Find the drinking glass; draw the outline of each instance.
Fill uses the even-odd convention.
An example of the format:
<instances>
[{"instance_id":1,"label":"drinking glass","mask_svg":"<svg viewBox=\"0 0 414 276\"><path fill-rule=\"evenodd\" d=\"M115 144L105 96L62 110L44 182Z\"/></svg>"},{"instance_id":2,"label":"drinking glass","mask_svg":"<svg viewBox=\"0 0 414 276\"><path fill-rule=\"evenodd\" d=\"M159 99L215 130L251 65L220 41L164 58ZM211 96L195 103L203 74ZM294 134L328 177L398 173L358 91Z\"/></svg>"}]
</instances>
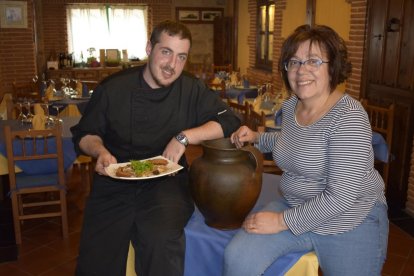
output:
<instances>
[{"instance_id":1,"label":"drinking glass","mask_svg":"<svg viewBox=\"0 0 414 276\"><path fill-rule=\"evenodd\" d=\"M54 118L54 123L58 124L63 122L62 119L59 118L60 114L59 116L60 112L60 109L64 107L63 105L53 105L52 108L56 109L57 114L55 120Z\"/></svg>"},{"instance_id":2,"label":"drinking glass","mask_svg":"<svg viewBox=\"0 0 414 276\"><path fill-rule=\"evenodd\" d=\"M50 117L49 108L51 104L49 103L42 103L41 106L44 111L44 115L46 116L46 126L48 127L52 127L54 125L54 121L55 121L53 117L51 115Z\"/></svg>"},{"instance_id":3,"label":"drinking glass","mask_svg":"<svg viewBox=\"0 0 414 276\"><path fill-rule=\"evenodd\" d=\"M17 117L17 120L21 122L22 124L27 120L27 116L24 114L23 109L23 103L19 102L17 104L19 109L19 113Z\"/></svg>"},{"instance_id":4,"label":"drinking glass","mask_svg":"<svg viewBox=\"0 0 414 276\"><path fill-rule=\"evenodd\" d=\"M28 123L32 122L32 120L34 116L34 115L31 110L31 102L29 99L25 104L27 107L27 111L28 109L27 113L26 118L27 116L26 120Z\"/></svg>"},{"instance_id":5,"label":"drinking glass","mask_svg":"<svg viewBox=\"0 0 414 276\"><path fill-rule=\"evenodd\" d=\"M64 96L69 96L69 91L70 93L68 85L70 83L70 79L68 78L61 78L60 81L62 82L63 86L61 88L62 91Z\"/></svg>"}]
</instances>

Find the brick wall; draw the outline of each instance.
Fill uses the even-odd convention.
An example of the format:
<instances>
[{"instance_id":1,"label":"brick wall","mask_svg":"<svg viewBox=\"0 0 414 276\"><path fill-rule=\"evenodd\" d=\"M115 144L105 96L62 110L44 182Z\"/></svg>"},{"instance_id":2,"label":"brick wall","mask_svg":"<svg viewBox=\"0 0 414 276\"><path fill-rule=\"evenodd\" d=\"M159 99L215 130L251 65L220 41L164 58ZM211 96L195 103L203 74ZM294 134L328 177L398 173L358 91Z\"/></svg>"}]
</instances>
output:
<instances>
[{"instance_id":1,"label":"brick wall","mask_svg":"<svg viewBox=\"0 0 414 276\"><path fill-rule=\"evenodd\" d=\"M350 61L352 62L352 74L348 79L346 83L346 91L352 96L357 99L361 98L360 97L361 85L362 73L363 61L364 43L366 30L365 29L367 17L367 0L348 0L351 4L350 32L349 37L349 41L347 41L347 44Z\"/></svg>"},{"instance_id":2,"label":"brick wall","mask_svg":"<svg viewBox=\"0 0 414 276\"><path fill-rule=\"evenodd\" d=\"M57 54L68 51L65 5L72 3L123 3L148 4L149 8L148 13L149 33L153 25L163 20L174 18L172 0L34 0L27 0L28 28L24 29L0 29L0 98L6 93L12 93L12 82L15 81L21 83L29 81L36 75L40 75L44 72L46 65L46 61L53 52Z\"/></svg>"},{"instance_id":3,"label":"brick wall","mask_svg":"<svg viewBox=\"0 0 414 276\"><path fill-rule=\"evenodd\" d=\"M0 97L5 93L11 93L13 81L20 82L31 80L36 73L35 50L33 20L33 0L28 0L27 3L27 28L0 28Z\"/></svg>"}]
</instances>

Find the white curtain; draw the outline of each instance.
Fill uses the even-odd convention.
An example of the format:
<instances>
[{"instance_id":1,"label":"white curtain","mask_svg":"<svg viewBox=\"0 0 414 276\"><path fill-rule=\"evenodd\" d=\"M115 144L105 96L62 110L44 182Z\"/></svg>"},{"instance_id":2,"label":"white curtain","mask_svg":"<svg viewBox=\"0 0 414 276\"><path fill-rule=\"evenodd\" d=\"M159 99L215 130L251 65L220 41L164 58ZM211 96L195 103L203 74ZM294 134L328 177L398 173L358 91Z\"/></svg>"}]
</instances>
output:
<instances>
[{"instance_id":1,"label":"white curtain","mask_svg":"<svg viewBox=\"0 0 414 276\"><path fill-rule=\"evenodd\" d=\"M68 22L68 34L69 52L75 53L75 58L78 62L82 53L85 61L89 54L87 49L92 48L96 49L94 56L99 58L99 49L110 49L127 50L129 58L136 58L143 59L146 57L145 48L147 41L147 10L146 6L126 6L84 5L72 5L67 8Z\"/></svg>"}]
</instances>

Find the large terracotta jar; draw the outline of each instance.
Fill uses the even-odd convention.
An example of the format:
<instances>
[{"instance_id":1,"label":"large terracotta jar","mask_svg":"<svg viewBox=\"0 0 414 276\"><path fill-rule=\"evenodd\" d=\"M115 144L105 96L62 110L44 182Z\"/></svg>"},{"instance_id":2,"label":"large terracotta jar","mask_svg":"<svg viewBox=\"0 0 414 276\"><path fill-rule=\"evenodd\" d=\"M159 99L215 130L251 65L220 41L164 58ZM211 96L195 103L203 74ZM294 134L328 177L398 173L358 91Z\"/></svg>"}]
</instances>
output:
<instances>
[{"instance_id":1,"label":"large terracotta jar","mask_svg":"<svg viewBox=\"0 0 414 276\"><path fill-rule=\"evenodd\" d=\"M190 168L190 186L192 195L196 205L205 218L205 223L212 227L225 230L239 228L247 215L254 206L260 194L262 182L262 155L255 147L249 146L238 149L231 143L229 138L222 138L208 141L202 143L203 151L203 155L199 158L194 160Z\"/></svg>"}]
</instances>

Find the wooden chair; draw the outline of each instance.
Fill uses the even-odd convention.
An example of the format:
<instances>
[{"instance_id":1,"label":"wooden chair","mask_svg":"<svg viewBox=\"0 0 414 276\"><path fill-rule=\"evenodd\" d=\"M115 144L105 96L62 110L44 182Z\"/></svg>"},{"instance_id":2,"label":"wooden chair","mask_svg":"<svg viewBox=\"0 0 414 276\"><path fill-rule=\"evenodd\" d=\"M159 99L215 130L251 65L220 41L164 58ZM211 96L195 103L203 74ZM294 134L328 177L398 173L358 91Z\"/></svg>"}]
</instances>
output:
<instances>
[{"instance_id":1,"label":"wooden chair","mask_svg":"<svg viewBox=\"0 0 414 276\"><path fill-rule=\"evenodd\" d=\"M263 111L259 114L259 113L255 111L253 105L249 105L249 110L247 122L247 126L251 129L258 132L265 132L266 121L266 117ZM278 174L282 174L282 170L278 167L276 165L274 161L271 157L266 157L270 154L264 154L263 159L263 172L268 173Z\"/></svg>"},{"instance_id":2,"label":"wooden chair","mask_svg":"<svg viewBox=\"0 0 414 276\"><path fill-rule=\"evenodd\" d=\"M14 82L12 83L13 87L13 98L15 101L20 100L31 100L36 102L40 102L42 99L42 97L36 83L33 82L21 84Z\"/></svg>"},{"instance_id":3,"label":"wooden chair","mask_svg":"<svg viewBox=\"0 0 414 276\"><path fill-rule=\"evenodd\" d=\"M10 98L5 100L6 102L7 119L16 119L20 111L20 110L17 105L12 101L14 100Z\"/></svg>"},{"instance_id":4,"label":"wooden chair","mask_svg":"<svg viewBox=\"0 0 414 276\"><path fill-rule=\"evenodd\" d=\"M392 140L393 136L394 112L395 107L392 103L388 108L374 105L369 103L367 99L361 99L361 103L366 111L368 115L370 122L372 130L379 133L384 137L386 142L388 146L388 157L391 153ZM379 160L375 160L375 165L378 167L382 167L381 171L386 187L388 183L390 160L386 163L382 162Z\"/></svg>"},{"instance_id":5,"label":"wooden chair","mask_svg":"<svg viewBox=\"0 0 414 276\"><path fill-rule=\"evenodd\" d=\"M98 85L98 81L90 80L82 80L82 82L81 80L82 84L87 86L88 91L93 91Z\"/></svg>"},{"instance_id":6,"label":"wooden chair","mask_svg":"<svg viewBox=\"0 0 414 276\"><path fill-rule=\"evenodd\" d=\"M230 73L233 71L232 64L222 65L213 65L215 64L212 65L213 71L214 73L221 72L219 71L224 71Z\"/></svg>"},{"instance_id":7,"label":"wooden chair","mask_svg":"<svg viewBox=\"0 0 414 276\"><path fill-rule=\"evenodd\" d=\"M11 119L13 117L9 117L9 108L10 102L12 102L13 97L11 93L8 93L4 94L0 104L0 116L2 120L4 120Z\"/></svg>"},{"instance_id":8,"label":"wooden chair","mask_svg":"<svg viewBox=\"0 0 414 276\"><path fill-rule=\"evenodd\" d=\"M246 125L247 123L249 110L249 106L247 102L243 105L236 103L238 102L233 102L229 99L227 99L227 104L230 108L235 114L235 115L239 117L241 121L241 125Z\"/></svg>"},{"instance_id":9,"label":"wooden chair","mask_svg":"<svg viewBox=\"0 0 414 276\"><path fill-rule=\"evenodd\" d=\"M20 245L22 241L21 234L21 223L26 220L53 217L60 217L63 237L68 238L68 229L66 195L64 163L61 128L57 127L53 129L41 130L25 129L27 130L12 130L10 126L5 126L4 130L8 163L10 192L12 207L16 243ZM15 166L23 166L26 161L30 163L31 171L27 170L16 174L14 170ZM39 166L43 167L43 171L39 173ZM30 166L27 162L25 167Z\"/></svg>"},{"instance_id":10,"label":"wooden chair","mask_svg":"<svg viewBox=\"0 0 414 276\"><path fill-rule=\"evenodd\" d=\"M255 111L254 106L250 104L249 106L249 110L247 119L247 123L246 125L251 129L255 131L258 131L258 129L261 125L264 128L266 124L266 117L264 112L259 113Z\"/></svg>"}]
</instances>

